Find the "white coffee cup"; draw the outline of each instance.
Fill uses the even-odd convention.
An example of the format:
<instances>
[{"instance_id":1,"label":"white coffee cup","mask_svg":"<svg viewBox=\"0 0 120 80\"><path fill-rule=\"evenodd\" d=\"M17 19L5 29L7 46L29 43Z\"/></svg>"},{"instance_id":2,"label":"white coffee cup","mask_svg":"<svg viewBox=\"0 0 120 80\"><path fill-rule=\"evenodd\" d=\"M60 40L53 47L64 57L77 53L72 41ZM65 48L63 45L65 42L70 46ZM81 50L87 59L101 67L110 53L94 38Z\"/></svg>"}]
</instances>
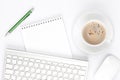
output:
<instances>
[{"instance_id":1,"label":"white coffee cup","mask_svg":"<svg viewBox=\"0 0 120 80\"><path fill-rule=\"evenodd\" d=\"M94 54L98 53L102 51L103 51L109 47L112 42L113 38L113 27L109 19L100 12L96 11L89 11L84 13L77 19L77 20L75 24L72 29L72 38L74 43L77 49L78 48L80 50L81 50L87 53ZM85 40L83 37L83 31L85 27L85 25L90 22L92 21L95 21L100 23L101 24L102 24L106 31L106 34L104 39L101 43L94 45L87 42Z\"/></svg>"}]
</instances>

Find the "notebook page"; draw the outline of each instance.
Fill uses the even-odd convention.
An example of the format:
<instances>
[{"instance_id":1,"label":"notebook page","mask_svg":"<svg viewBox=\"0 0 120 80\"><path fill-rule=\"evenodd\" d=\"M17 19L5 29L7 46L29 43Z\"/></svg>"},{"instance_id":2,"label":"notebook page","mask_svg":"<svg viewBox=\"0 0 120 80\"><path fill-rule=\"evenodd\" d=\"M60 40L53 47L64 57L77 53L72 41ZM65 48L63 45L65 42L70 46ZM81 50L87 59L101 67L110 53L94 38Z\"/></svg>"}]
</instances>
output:
<instances>
[{"instance_id":1,"label":"notebook page","mask_svg":"<svg viewBox=\"0 0 120 80\"><path fill-rule=\"evenodd\" d=\"M54 56L65 57L71 58L72 57L71 52L69 45L69 44L65 30L64 24L62 19L61 16L57 16L59 17L50 17L52 18L42 20L38 22L29 24L24 26L22 26L22 33L25 46L26 50L32 52L46 52L45 54Z\"/></svg>"}]
</instances>

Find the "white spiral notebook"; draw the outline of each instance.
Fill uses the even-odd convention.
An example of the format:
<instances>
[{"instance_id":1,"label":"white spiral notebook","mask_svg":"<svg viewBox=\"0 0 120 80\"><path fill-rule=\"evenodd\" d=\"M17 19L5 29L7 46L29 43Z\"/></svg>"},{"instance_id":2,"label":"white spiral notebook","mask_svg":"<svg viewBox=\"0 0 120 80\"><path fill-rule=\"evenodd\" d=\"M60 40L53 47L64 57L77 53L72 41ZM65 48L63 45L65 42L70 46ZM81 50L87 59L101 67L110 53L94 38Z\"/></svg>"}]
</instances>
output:
<instances>
[{"instance_id":1,"label":"white spiral notebook","mask_svg":"<svg viewBox=\"0 0 120 80\"><path fill-rule=\"evenodd\" d=\"M63 57L67 57L71 58L72 57L71 52L69 45L69 44L66 33L63 21L61 16L55 16L57 17L53 17L45 19L35 22L22 26L22 34L26 50L32 52L37 52L37 53L41 52L45 53L44 52L48 54L46 55L58 56Z\"/></svg>"}]
</instances>

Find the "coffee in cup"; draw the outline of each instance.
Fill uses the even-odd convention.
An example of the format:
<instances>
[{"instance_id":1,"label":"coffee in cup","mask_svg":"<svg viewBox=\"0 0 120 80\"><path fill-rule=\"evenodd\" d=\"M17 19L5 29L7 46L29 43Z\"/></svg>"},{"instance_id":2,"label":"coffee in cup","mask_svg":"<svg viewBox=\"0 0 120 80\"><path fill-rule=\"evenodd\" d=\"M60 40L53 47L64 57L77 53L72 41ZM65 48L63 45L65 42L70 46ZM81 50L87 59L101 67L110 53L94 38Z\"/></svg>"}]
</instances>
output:
<instances>
[{"instance_id":1,"label":"coffee in cup","mask_svg":"<svg viewBox=\"0 0 120 80\"><path fill-rule=\"evenodd\" d=\"M106 36L106 31L102 23L98 21L93 20L95 21L90 21L87 23L85 25L82 32L83 39L88 43L92 45L97 45L103 42Z\"/></svg>"}]
</instances>

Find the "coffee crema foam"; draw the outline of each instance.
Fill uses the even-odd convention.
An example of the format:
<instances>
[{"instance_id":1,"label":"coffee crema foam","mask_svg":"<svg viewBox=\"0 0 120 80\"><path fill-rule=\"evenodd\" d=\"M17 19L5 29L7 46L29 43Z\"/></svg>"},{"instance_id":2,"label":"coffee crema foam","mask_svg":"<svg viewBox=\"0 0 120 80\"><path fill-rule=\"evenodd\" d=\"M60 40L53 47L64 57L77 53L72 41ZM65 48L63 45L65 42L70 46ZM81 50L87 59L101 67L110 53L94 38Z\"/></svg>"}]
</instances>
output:
<instances>
[{"instance_id":1,"label":"coffee crema foam","mask_svg":"<svg viewBox=\"0 0 120 80\"><path fill-rule=\"evenodd\" d=\"M87 23L84 27L82 34L85 41L90 44L95 45L99 44L103 42L106 36L106 31L102 23L101 23L97 21L91 21Z\"/></svg>"}]
</instances>

